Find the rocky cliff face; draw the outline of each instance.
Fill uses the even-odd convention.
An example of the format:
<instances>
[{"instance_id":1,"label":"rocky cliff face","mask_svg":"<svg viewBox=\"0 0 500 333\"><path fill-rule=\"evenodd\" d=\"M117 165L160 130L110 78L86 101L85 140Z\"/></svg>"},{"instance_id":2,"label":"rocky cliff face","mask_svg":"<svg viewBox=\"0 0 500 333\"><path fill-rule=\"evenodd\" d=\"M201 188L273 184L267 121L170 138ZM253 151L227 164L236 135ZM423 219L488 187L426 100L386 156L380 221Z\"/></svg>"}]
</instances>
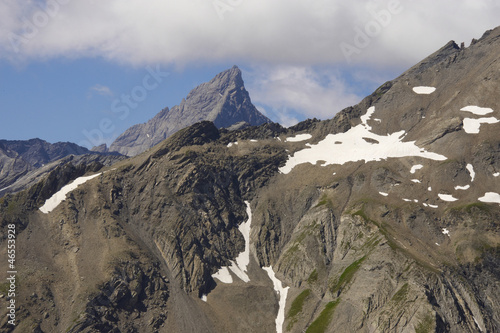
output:
<instances>
[{"instance_id":1,"label":"rocky cliff face","mask_svg":"<svg viewBox=\"0 0 500 333\"><path fill-rule=\"evenodd\" d=\"M191 91L181 104L170 109L166 108L146 123L135 125L128 129L113 142L109 149L128 156L134 156L152 147L181 129L204 120L211 121L219 128L228 128L236 124L242 125L244 123L254 126L269 122L271 121L259 112L251 102L249 95L245 88L239 68L234 67L219 74L209 82L202 84Z\"/></svg>"},{"instance_id":2,"label":"rocky cliff face","mask_svg":"<svg viewBox=\"0 0 500 333\"><path fill-rule=\"evenodd\" d=\"M19 251L18 325L15 331L62 332L278 332L495 332L500 330L500 193L500 129L499 74L500 29L495 29L465 50L451 43L391 82L387 82L358 105L344 110L331 120L305 122L288 129L272 123L235 131L219 129L212 122L201 122L180 131L145 153L107 168L86 171L101 174L77 188L47 215L37 209L60 188L51 177L23 192L0 199L0 225L17 224ZM0 329L14 331L3 319ZM279 281L271 280L271 271Z\"/></svg>"}]
</instances>

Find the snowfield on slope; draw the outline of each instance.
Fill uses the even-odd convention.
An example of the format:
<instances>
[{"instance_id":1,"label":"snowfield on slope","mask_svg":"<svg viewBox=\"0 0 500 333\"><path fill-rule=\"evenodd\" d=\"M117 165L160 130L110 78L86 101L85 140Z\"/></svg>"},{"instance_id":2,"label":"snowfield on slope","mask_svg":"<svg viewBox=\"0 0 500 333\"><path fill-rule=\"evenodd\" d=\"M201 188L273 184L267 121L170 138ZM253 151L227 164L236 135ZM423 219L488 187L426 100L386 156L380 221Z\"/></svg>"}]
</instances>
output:
<instances>
[{"instance_id":1,"label":"snowfield on slope","mask_svg":"<svg viewBox=\"0 0 500 333\"><path fill-rule=\"evenodd\" d=\"M494 117L489 117L487 118L481 118L477 119L469 118L465 118L463 121L463 127L465 132L469 134L478 134L480 131L481 124L494 124L500 122L500 120L499 120Z\"/></svg>"},{"instance_id":2,"label":"snowfield on slope","mask_svg":"<svg viewBox=\"0 0 500 333\"><path fill-rule=\"evenodd\" d=\"M102 174L101 172L97 174L83 177L79 177L69 184L64 186L56 193L46 200L45 204L41 207L39 209L42 213L47 214L57 207L60 203L66 199L66 195L77 188L78 186L83 184L88 181Z\"/></svg>"},{"instance_id":3,"label":"snowfield on slope","mask_svg":"<svg viewBox=\"0 0 500 333\"><path fill-rule=\"evenodd\" d=\"M421 86L416 86L418 87L414 87L413 90L416 94L429 94L433 93L436 89L435 87Z\"/></svg>"},{"instance_id":4,"label":"snowfield on slope","mask_svg":"<svg viewBox=\"0 0 500 333\"><path fill-rule=\"evenodd\" d=\"M410 171L411 174L413 174L418 170L422 169L424 166L420 164L419 164L412 166L412 167Z\"/></svg>"},{"instance_id":5,"label":"snowfield on slope","mask_svg":"<svg viewBox=\"0 0 500 333\"><path fill-rule=\"evenodd\" d=\"M463 111L472 113L476 115L485 115L493 112L493 109L489 108L480 107L471 105L463 108L459 111Z\"/></svg>"},{"instance_id":6,"label":"snowfield on slope","mask_svg":"<svg viewBox=\"0 0 500 333\"><path fill-rule=\"evenodd\" d=\"M280 170L283 174L287 174L296 166L300 164L307 163L315 164L319 161L324 161L322 165L330 165L337 164L342 165L348 162L355 162L363 160L366 162L371 161L378 161L389 158L408 157L413 156L442 161L447 159L447 157L436 153L428 152L426 150L415 145L415 141L407 142L402 141L405 135L405 131L401 131L386 135L379 135L371 132L371 128L367 123L375 111L375 106L368 109L366 114L361 117L362 123L350 129L345 133L331 134L327 135L322 141L314 145L306 144L308 148L298 151L288 159L287 163Z\"/></svg>"},{"instance_id":7,"label":"snowfield on slope","mask_svg":"<svg viewBox=\"0 0 500 333\"><path fill-rule=\"evenodd\" d=\"M500 204L500 194L499 194L495 192L486 192L484 196L479 198L478 200L482 202L489 203L496 203Z\"/></svg>"},{"instance_id":8,"label":"snowfield on slope","mask_svg":"<svg viewBox=\"0 0 500 333\"><path fill-rule=\"evenodd\" d=\"M285 142L299 142L311 139L312 137L312 135L308 134L299 134L294 137L290 137L286 138Z\"/></svg>"},{"instance_id":9,"label":"snowfield on slope","mask_svg":"<svg viewBox=\"0 0 500 333\"><path fill-rule=\"evenodd\" d=\"M459 199L455 198L451 195L447 194L440 194L442 193L438 194L438 196L441 200L449 202L453 202L458 200Z\"/></svg>"}]
</instances>

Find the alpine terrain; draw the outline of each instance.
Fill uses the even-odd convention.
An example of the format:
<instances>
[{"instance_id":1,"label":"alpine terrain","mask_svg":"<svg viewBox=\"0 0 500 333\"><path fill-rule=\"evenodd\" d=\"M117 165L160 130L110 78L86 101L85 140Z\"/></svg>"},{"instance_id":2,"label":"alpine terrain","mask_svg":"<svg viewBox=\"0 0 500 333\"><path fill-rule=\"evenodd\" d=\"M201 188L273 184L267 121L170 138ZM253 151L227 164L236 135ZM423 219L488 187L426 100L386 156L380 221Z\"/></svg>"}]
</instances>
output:
<instances>
[{"instance_id":1,"label":"alpine terrain","mask_svg":"<svg viewBox=\"0 0 500 333\"><path fill-rule=\"evenodd\" d=\"M243 87L239 70L233 68L192 92L178 107L163 111L147 123L130 128L110 148L133 157L70 175L65 183L50 175L17 194L7 194L0 199L1 258L7 258L8 230L15 230L15 285L5 269L0 270L1 332L423 332L500 332L500 28L495 28L465 48L452 41L392 81L385 83L355 106L344 109L329 120L307 120L287 129L255 114L254 120L263 125L227 130L233 121L217 117L226 112L239 121L240 114L256 111ZM185 113L187 128L167 128L173 118ZM14 299L15 326L10 324L8 304ZM7 296L14 287L15 295Z\"/></svg>"}]
</instances>

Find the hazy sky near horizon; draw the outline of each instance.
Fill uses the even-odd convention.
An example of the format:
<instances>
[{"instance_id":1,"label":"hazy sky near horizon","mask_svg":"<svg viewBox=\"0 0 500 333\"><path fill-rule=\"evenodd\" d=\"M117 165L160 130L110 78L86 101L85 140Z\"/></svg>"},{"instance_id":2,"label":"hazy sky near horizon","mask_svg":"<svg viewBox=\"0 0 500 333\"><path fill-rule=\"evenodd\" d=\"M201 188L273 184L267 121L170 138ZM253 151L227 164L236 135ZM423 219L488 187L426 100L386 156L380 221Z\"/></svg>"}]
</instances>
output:
<instances>
[{"instance_id":1,"label":"hazy sky near horizon","mask_svg":"<svg viewBox=\"0 0 500 333\"><path fill-rule=\"evenodd\" d=\"M90 1L72 0L0 0L0 139L25 139L39 137L50 142L69 141L88 146L112 140L131 125L147 121L163 108L175 106L198 84L208 81L219 72L237 64L242 70L245 84L255 105L274 121L288 126L306 118L329 119L344 107L355 104L385 81L392 79L451 40L466 44L499 24L500 5L496 0L420 1L377 0L349 2L337 0L218 0L150 1L126 0ZM119 106L128 108L127 114L114 112Z\"/></svg>"}]
</instances>

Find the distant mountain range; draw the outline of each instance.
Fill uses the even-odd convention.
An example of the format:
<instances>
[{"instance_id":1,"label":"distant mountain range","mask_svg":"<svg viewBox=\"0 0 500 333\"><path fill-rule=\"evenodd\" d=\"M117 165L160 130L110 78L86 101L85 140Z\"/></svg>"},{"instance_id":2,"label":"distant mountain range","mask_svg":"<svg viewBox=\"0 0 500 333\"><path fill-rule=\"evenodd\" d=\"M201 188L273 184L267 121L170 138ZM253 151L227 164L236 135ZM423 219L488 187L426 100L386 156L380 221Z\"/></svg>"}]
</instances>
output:
<instances>
[{"instance_id":1,"label":"distant mountain range","mask_svg":"<svg viewBox=\"0 0 500 333\"><path fill-rule=\"evenodd\" d=\"M88 149L69 142L60 142L52 144L40 139L33 139L29 140L0 140L0 195L10 192L16 192L24 189L43 179L48 173L70 162L77 165L82 163L88 165L92 162L101 163L104 165L109 165L125 157L116 156L119 154L101 154L89 151Z\"/></svg>"},{"instance_id":2,"label":"distant mountain range","mask_svg":"<svg viewBox=\"0 0 500 333\"><path fill-rule=\"evenodd\" d=\"M91 153L88 149L69 142L52 144L40 139L33 139L24 141L16 141L0 140L0 190L10 185L18 179L26 174L47 164L71 154L80 155Z\"/></svg>"}]
</instances>

